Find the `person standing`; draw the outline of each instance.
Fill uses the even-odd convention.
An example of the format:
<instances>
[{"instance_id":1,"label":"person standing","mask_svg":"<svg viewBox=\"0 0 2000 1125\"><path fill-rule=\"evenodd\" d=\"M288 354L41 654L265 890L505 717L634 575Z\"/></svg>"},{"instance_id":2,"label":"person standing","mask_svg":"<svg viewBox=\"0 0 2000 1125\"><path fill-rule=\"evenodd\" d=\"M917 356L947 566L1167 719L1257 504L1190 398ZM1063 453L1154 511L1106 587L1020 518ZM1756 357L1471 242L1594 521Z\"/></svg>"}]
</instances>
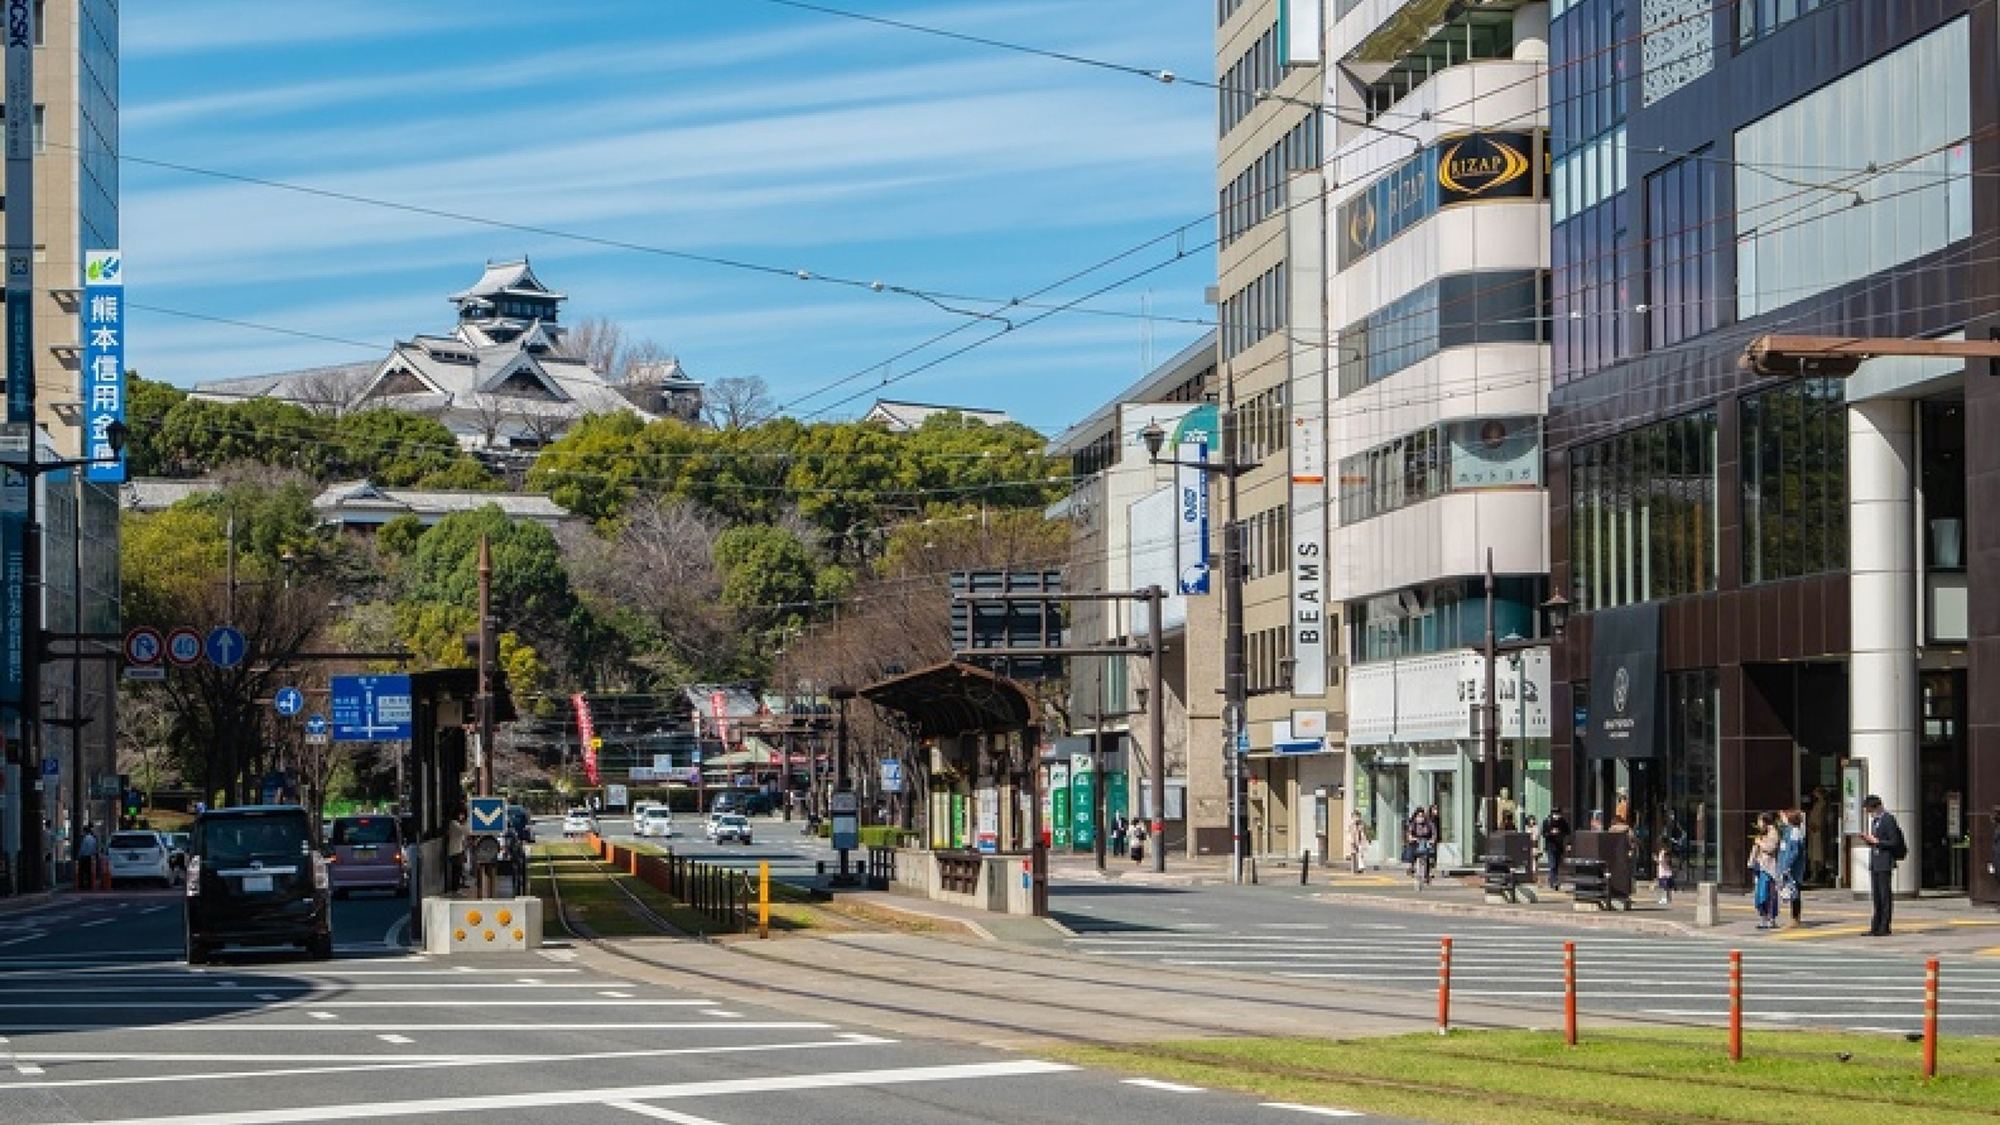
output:
<instances>
[{"instance_id":1,"label":"person standing","mask_svg":"<svg viewBox=\"0 0 2000 1125\"><path fill-rule=\"evenodd\" d=\"M1148 836L1143 820L1134 820L1129 827L1130 856L1135 865L1143 862Z\"/></svg>"},{"instance_id":2,"label":"person standing","mask_svg":"<svg viewBox=\"0 0 2000 1125\"><path fill-rule=\"evenodd\" d=\"M85 891L94 889L97 860L99 849L94 827L88 824L84 827L76 852L76 869L75 882L78 890Z\"/></svg>"},{"instance_id":3,"label":"person standing","mask_svg":"<svg viewBox=\"0 0 2000 1125\"><path fill-rule=\"evenodd\" d=\"M456 891L464 885L466 849L469 830L466 821L467 813L461 810L446 826L446 847L448 867L449 891Z\"/></svg>"},{"instance_id":4,"label":"person standing","mask_svg":"<svg viewBox=\"0 0 2000 1125\"><path fill-rule=\"evenodd\" d=\"M1413 854L1413 877L1416 889L1420 890L1431 881L1436 861L1436 852L1439 833L1437 827L1427 810L1420 808L1413 817L1407 831Z\"/></svg>"},{"instance_id":5,"label":"person standing","mask_svg":"<svg viewBox=\"0 0 2000 1125\"><path fill-rule=\"evenodd\" d=\"M1572 829L1558 806L1552 809L1541 825L1541 833L1548 865L1549 885L1551 890L1558 889L1562 862L1566 853Z\"/></svg>"},{"instance_id":6,"label":"person standing","mask_svg":"<svg viewBox=\"0 0 2000 1125\"><path fill-rule=\"evenodd\" d=\"M1358 812L1351 815L1347 836L1347 842L1350 852L1353 873L1358 875L1366 872L1366 859L1365 852L1370 843L1369 835L1362 815Z\"/></svg>"},{"instance_id":7,"label":"person standing","mask_svg":"<svg viewBox=\"0 0 2000 1125\"><path fill-rule=\"evenodd\" d=\"M1662 841L1655 856L1655 875L1658 905L1665 906L1671 905L1672 894L1674 889L1673 852L1670 844Z\"/></svg>"},{"instance_id":8,"label":"person standing","mask_svg":"<svg viewBox=\"0 0 2000 1125\"><path fill-rule=\"evenodd\" d=\"M1126 816L1120 815L1113 821L1110 837L1110 852L1115 855L1122 855L1126 852L1129 824Z\"/></svg>"},{"instance_id":9,"label":"person standing","mask_svg":"<svg viewBox=\"0 0 2000 1125\"><path fill-rule=\"evenodd\" d=\"M1803 810L1794 808L1783 815L1782 840L1779 858L1780 878L1780 900L1789 903L1791 923L1795 928L1802 924L1802 908L1803 886L1807 873L1807 844L1806 817Z\"/></svg>"},{"instance_id":10,"label":"person standing","mask_svg":"<svg viewBox=\"0 0 2000 1125\"><path fill-rule=\"evenodd\" d=\"M1779 893L1778 882L1780 869L1779 860L1782 838L1777 827L1777 819L1771 812L1759 813L1757 822L1758 834L1751 844L1750 867L1755 876L1754 901L1759 917L1758 929L1776 929Z\"/></svg>"},{"instance_id":11,"label":"person standing","mask_svg":"<svg viewBox=\"0 0 2000 1125\"><path fill-rule=\"evenodd\" d=\"M1868 865L1871 881L1872 915L1869 936L1890 936L1893 910L1893 880L1896 863L1906 857L1908 850L1904 835L1894 816L1886 811L1879 796L1870 794L1864 801L1863 807L1866 829L1861 835L1861 841L1869 847Z\"/></svg>"}]
</instances>

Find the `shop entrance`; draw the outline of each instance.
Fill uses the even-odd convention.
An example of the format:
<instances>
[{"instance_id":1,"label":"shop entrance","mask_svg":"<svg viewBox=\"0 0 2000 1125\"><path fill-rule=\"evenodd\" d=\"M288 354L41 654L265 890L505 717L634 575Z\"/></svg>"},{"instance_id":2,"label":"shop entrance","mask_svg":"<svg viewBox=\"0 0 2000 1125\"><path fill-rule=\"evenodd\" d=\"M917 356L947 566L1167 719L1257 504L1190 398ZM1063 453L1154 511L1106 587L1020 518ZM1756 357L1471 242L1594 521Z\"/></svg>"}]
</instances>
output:
<instances>
[{"instance_id":1,"label":"shop entrance","mask_svg":"<svg viewBox=\"0 0 2000 1125\"><path fill-rule=\"evenodd\" d=\"M1919 755L1920 809L1915 835L1919 837L1920 888L1956 892L1966 891L1971 848L1968 831L1966 738L1962 717L1966 675L1964 669L1924 673L1922 677L1922 726Z\"/></svg>"}]
</instances>

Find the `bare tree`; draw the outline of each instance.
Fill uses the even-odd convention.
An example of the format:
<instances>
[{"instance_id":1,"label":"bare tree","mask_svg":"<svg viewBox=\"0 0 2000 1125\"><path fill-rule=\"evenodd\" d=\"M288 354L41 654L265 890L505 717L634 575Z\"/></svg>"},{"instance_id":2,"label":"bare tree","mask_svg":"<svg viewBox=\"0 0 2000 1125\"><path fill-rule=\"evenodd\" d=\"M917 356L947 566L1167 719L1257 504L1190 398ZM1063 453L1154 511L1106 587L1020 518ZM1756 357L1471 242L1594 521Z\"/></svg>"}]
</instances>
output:
<instances>
[{"instance_id":1,"label":"bare tree","mask_svg":"<svg viewBox=\"0 0 2000 1125\"><path fill-rule=\"evenodd\" d=\"M562 537L573 583L589 601L638 613L649 623L658 641L658 650L636 658L647 669L668 679L727 677L746 641L735 633L732 615L721 605L722 577L713 557L713 545L724 526L720 518L689 502L654 497L637 500L626 508L616 535L607 539L584 529L565 529Z\"/></svg>"},{"instance_id":2,"label":"bare tree","mask_svg":"<svg viewBox=\"0 0 2000 1125\"><path fill-rule=\"evenodd\" d=\"M764 380L756 375L719 378L704 388L702 418L717 429L733 430L752 427L775 416L777 409Z\"/></svg>"},{"instance_id":3,"label":"bare tree","mask_svg":"<svg viewBox=\"0 0 2000 1125\"><path fill-rule=\"evenodd\" d=\"M315 413L338 417L351 409L373 375L373 368L337 367L317 370L299 378L292 384L292 398Z\"/></svg>"},{"instance_id":4,"label":"bare tree","mask_svg":"<svg viewBox=\"0 0 2000 1125\"><path fill-rule=\"evenodd\" d=\"M581 412L573 403L525 403L519 414L524 432L536 446L546 446L561 437L581 416Z\"/></svg>"},{"instance_id":5,"label":"bare tree","mask_svg":"<svg viewBox=\"0 0 2000 1125\"><path fill-rule=\"evenodd\" d=\"M566 348L570 354L584 360L594 370L613 382L623 382L639 367L666 358L669 354L662 345L651 339L631 337L620 323L602 317L589 317L568 329Z\"/></svg>"}]
</instances>

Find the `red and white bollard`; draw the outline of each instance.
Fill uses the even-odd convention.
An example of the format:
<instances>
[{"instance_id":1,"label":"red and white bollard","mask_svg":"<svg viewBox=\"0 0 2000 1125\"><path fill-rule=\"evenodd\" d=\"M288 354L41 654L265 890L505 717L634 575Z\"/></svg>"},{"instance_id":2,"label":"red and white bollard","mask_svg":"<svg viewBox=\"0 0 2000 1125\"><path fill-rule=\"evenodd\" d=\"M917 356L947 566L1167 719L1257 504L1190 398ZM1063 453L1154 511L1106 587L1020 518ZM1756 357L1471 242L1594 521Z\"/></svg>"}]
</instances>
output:
<instances>
[{"instance_id":1,"label":"red and white bollard","mask_svg":"<svg viewBox=\"0 0 2000 1125\"><path fill-rule=\"evenodd\" d=\"M1578 1044L1576 949L1574 941L1565 941L1564 947L1565 1027L1565 1038L1567 1046L1574 1047Z\"/></svg>"},{"instance_id":2,"label":"red and white bollard","mask_svg":"<svg viewBox=\"0 0 2000 1125\"><path fill-rule=\"evenodd\" d=\"M1925 998L1922 1054L1922 1077L1927 1080L1934 1078L1936 1073L1936 1056L1939 1020L1938 1013L1940 968L1938 960L1934 958L1926 961Z\"/></svg>"}]
</instances>

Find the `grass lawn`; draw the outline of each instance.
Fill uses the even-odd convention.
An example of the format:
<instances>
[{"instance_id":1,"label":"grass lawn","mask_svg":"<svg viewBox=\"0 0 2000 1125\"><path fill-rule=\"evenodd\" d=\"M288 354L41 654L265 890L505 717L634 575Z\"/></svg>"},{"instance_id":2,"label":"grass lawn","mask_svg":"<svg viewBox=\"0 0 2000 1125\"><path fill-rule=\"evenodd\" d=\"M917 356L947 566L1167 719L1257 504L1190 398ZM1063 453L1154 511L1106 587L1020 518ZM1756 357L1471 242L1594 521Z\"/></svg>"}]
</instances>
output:
<instances>
[{"instance_id":1,"label":"grass lawn","mask_svg":"<svg viewBox=\"0 0 2000 1125\"><path fill-rule=\"evenodd\" d=\"M653 936L662 932L634 908L620 887L630 890L646 907L688 932L683 915L692 915L643 882L604 866L586 844L579 842L552 842L535 846L530 867L530 884L544 904L544 932L546 937L566 937L550 887L551 870L560 884L561 899L571 921L595 937Z\"/></svg>"},{"instance_id":2,"label":"grass lawn","mask_svg":"<svg viewBox=\"0 0 2000 1125\"><path fill-rule=\"evenodd\" d=\"M1926 1084L1919 1076L1920 1045L1889 1036L1808 1032L1747 1032L1743 1063L1727 1060L1725 1031L1650 1030L1586 1032L1578 1048L1566 1048L1558 1032L1462 1032L1341 1041L1255 1038L1188 1041L1126 1047L1062 1046L1045 1053L1065 1061L1206 1087L1238 1090L1274 1100L1449 1122L1551 1125L1581 1121L1865 1121L1869 1124L1991 1122L2000 1114L2000 1039L1945 1038L1940 1046L1939 1078Z\"/></svg>"}]
</instances>

